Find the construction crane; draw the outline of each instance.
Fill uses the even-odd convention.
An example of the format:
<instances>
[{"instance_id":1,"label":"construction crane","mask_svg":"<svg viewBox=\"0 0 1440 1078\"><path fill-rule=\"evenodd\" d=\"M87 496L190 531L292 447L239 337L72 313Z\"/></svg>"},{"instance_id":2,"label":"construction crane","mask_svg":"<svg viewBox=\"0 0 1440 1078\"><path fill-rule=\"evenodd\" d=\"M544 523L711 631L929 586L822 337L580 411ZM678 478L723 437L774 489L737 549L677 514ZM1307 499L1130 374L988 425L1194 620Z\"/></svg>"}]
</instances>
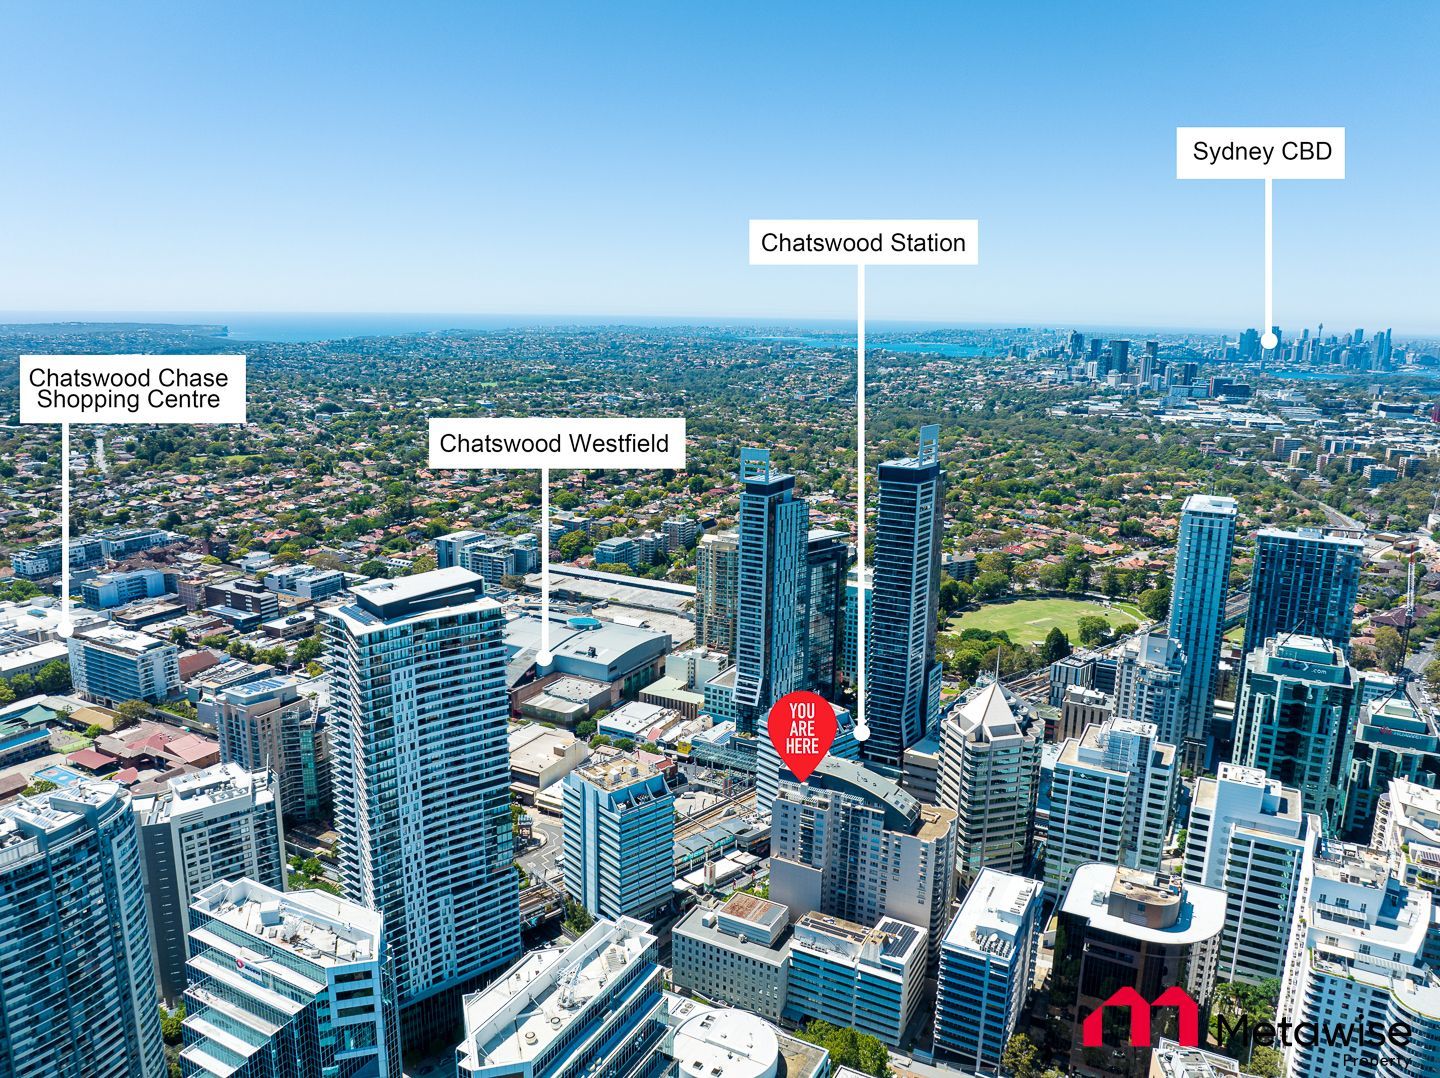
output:
<instances>
[{"instance_id":1,"label":"construction crane","mask_svg":"<svg viewBox=\"0 0 1440 1078\"><path fill-rule=\"evenodd\" d=\"M1405 661L1408 655L1411 632L1416 623L1416 561L1419 555L1417 550L1408 557L1408 566L1406 599L1400 631L1401 644L1396 673L1403 678L1407 677Z\"/></svg>"}]
</instances>

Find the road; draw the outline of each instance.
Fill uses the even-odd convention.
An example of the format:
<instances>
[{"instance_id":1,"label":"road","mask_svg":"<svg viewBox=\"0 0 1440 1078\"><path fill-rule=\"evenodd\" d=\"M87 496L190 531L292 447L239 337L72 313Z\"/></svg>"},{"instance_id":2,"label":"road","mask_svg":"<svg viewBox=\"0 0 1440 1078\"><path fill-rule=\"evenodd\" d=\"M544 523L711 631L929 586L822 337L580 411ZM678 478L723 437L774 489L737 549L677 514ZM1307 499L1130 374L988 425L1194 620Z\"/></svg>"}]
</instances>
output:
<instances>
[{"instance_id":1,"label":"road","mask_svg":"<svg viewBox=\"0 0 1440 1078\"><path fill-rule=\"evenodd\" d=\"M532 812L532 829L535 836L541 839L540 845L533 845L519 855L518 861L532 879L556 883L562 874L560 862L563 845L561 821Z\"/></svg>"}]
</instances>

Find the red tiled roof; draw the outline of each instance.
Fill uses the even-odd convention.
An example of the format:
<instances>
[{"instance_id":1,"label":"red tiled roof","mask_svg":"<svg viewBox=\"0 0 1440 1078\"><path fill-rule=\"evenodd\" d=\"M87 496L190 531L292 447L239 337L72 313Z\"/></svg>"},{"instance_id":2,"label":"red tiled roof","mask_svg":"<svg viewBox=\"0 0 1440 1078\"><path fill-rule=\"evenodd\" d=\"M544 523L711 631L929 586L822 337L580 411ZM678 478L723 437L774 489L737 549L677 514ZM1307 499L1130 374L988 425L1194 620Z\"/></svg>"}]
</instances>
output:
<instances>
[{"instance_id":1,"label":"red tiled roof","mask_svg":"<svg viewBox=\"0 0 1440 1078\"><path fill-rule=\"evenodd\" d=\"M90 748L85 748L72 753L66 757L67 762L96 773L117 763L115 758Z\"/></svg>"}]
</instances>

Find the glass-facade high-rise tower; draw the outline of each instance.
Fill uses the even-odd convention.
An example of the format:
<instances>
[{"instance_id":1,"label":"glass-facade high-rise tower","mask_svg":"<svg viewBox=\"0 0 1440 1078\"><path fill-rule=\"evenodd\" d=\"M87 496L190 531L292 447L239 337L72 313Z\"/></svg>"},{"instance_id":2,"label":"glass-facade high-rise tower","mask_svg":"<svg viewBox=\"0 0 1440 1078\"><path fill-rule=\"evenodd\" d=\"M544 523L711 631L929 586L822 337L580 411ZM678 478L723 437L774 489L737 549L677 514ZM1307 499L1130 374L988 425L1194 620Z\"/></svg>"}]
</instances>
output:
<instances>
[{"instance_id":1,"label":"glass-facade high-rise tower","mask_svg":"<svg viewBox=\"0 0 1440 1078\"><path fill-rule=\"evenodd\" d=\"M137 826L127 793L116 783L81 781L53 792L0 807L0 1075L4 1078L164 1078L167 1070L159 1022L154 965L151 957Z\"/></svg>"},{"instance_id":2,"label":"glass-facade high-rise tower","mask_svg":"<svg viewBox=\"0 0 1440 1078\"><path fill-rule=\"evenodd\" d=\"M1319 637L1339 647L1348 657L1353 617L1364 544L1356 539L1327 536L1318 529L1304 528L1293 531L1266 528L1257 533L1250 602L1243 647L1246 654L1262 647L1272 637L1289 634Z\"/></svg>"},{"instance_id":3,"label":"glass-facade high-rise tower","mask_svg":"<svg viewBox=\"0 0 1440 1078\"><path fill-rule=\"evenodd\" d=\"M737 613L735 698L738 732L763 735L769 708L779 697L802 686L804 675L805 600L807 571L808 504L794 498L794 476L771 471L769 450L746 448L741 450Z\"/></svg>"},{"instance_id":4,"label":"glass-facade high-rise tower","mask_svg":"<svg viewBox=\"0 0 1440 1078\"><path fill-rule=\"evenodd\" d=\"M1180 672L1183 745L1177 745L1191 762L1202 757L1202 749L1209 732L1224 624L1227 594L1235 541L1236 505L1234 498L1192 494L1183 505L1179 530L1168 634L1179 646L1183 662Z\"/></svg>"},{"instance_id":5,"label":"glass-facade high-rise tower","mask_svg":"<svg viewBox=\"0 0 1440 1078\"><path fill-rule=\"evenodd\" d=\"M846 583L850 559L850 550L845 533L826 529L811 529L807 543L807 577L805 593L805 625L804 634L805 662L802 687L833 701L838 697L843 662Z\"/></svg>"},{"instance_id":6,"label":"glass-facade high-rise tower","mask_svg":"<svg viewBox=\"0 0 1440 1078\"><path fill-rule=\"evenodd\" d=\"M879 464L879 503L876 523L871 602L868 607L866 721L872 733L863 750L868 759L899 766L905 749L923 738L935 719L930 709L940 672L935 660L943 488L938 452L938 425L921 427L917 456Z\"/></svg>"},{"instance_id":7,"label":"glass-facade high-rise tower","mask_svg":"<svg viewBox=\"0 0 1440 1078\"><path fill-rule=\"evenodd\" d=\"M405 1041L414 1044L449 1030L459 1013L459 992L473 988L485 973L512 962L521 949L517 883L513 865L503 614L499 603L483 597L483 578L466 569L450 567L395 580L378 580L354 588L351 603L322 611L333 687L332 734L335 809L345 896L380 912L394 968Z\"/></svg>"}]
</instances>

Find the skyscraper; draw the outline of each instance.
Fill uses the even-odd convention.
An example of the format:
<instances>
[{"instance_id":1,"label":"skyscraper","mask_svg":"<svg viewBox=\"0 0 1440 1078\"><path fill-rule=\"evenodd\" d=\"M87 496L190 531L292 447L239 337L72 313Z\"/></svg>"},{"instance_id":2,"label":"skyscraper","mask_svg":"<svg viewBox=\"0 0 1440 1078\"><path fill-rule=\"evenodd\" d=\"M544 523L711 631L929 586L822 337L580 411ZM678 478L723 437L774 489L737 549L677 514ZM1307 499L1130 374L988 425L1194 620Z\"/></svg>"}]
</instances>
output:
<instances>
[{"instance_id":1,"label":"skyscraper","mask_svg":"<svg viewBox=\"0 0 1440 1078\"><path fill-rule=\"evenodd\" d=\"M979 874L943 938L935 1006L934 1037L937 1051L978 1072L999 1067L1003 1052L1016 1027L1030 990L1042 904L1042 887L1037 881L989 868Z\"/></svg>"},{"instance_id":2,"label":"skyscraper","mask_svg":"<svg viewBox=\"0 0 1440 1078\"><path fill-rule=\"evenodd\" d=\"M604 760L575 770L565 777L563 828L565 889L569 896L595 916L614 918L630 916L648 919L673 898L675 871L675 803L662 774L652 765L631 756Z\"/></svg>"},{"instance_id":3,"label":"skyscraper","mask_svg":"<svg viewBox=\"0 0 1440 1078\"><path fill-rule=\"evenodd\" d=\"M331 796L331 772L322 715L309 695L302 693L294 677L273 677L228 687L200 701L199 718L212 724L219 733L221 762L235 763L252 772L269 767L278 776L281 810L288 819L309 820L329 811Z\"/></svg>"},{"instance_id":4,"label":"skyscraper","mask_svg":"<svg viewBox=\"0 0 1440 1078\"><path fill-rule=\"evenodd\" d=\"M1192 763L1197 762L1209 732L1224 623L1224 619L1235 538L1236 504L1233 498L1191 494L1183 505L1180 523L1168 631L1185 659L1180 683L1185 707L1183 750Z\"/></svg>"},{"instance_id":5,"label":"skyscraper","mask_svg":"<svg viewBox=\"0 0 1440 1078\"><path fill-rule=\"evenodd\" d=\"M1329 834L1337 834L1343 825L1344 798L1350 771L1355 728L1363 694L1363 676L1351 667L1340 648L1327 640L1308 636L1286 635L1272 638L1247 656L1242 691L1236 707L1235 762L1264 771L1273 780L1300 789L1305 811L1319 815Z\"/></svg>"},{"instance_id":6,"label":"skyscraper","mask_svg":"<svg viewBox=\"0 0 1440 1078\"><path fill-rule=\"evenodd\" d=\"M871 926L884 914L926 929L936 954L953 892L954 847L953 842L954 812L943 807L922 805L893 782L854 761L826 758L804 784L782 783L772 803L771 899L788 906L795 916L815 910Z\"/></svg>"},{"instance_id":7,"label":"skyscraper","mask_svg":"<svg viewBox=\"0 0 1440 1078\"><path fill-rule=\"evenodd\" d=\"M1117 717L1156 724L1160 741L1177 745L1184 744L1189 713L1185 695L1185 659L1178 642L1162 634L1153 632L1127 639L1119 650L1113 714Z\"/></svg>"},{"instance_id":8,"label":"skyscraper","mask_svg":"<svg viewBox=\"0 0 1440 1078\"><path fill-rule=\"evenodd\" d=\"M1319 637L1341 648L1348 657L1355 602L1364 547L1359 540L1325 536L1319 529L1305 528L1294 531L1267 528L1257 533L1249 610L1247 614L1243 648L1247 654L1261 647L1272 637L1289 634Z\"/></svg>"},{"instance_id":9,"label":"skyscraper","mask_svg":"<svg viewBox=\"0 0 1440 1078\"><path fill-rule=\"evenodd\" d=\"M1134 988L1146 1001L1153 1001L1164 991L1178 986L1197 1002L1209 998L1215 981L1217 945L1224 926L1226 897L1223 891L1182 881L1181 877L1120 867L1108 862L1079 865L1057 908L1055 955L1050 991L1062 1014L1073 1019L1070 1061L1073 1072L1089 1075L1149 1075L1150 1046L1131 1046L1127 1008L1111 1007L1102 1012L1103 1046L1085 1047L1082 1025L1118 988ZM1178 1010L1161 1006L1152 1010L1152 1036L1176 1037Z\"/></svg>"},{"instance_id":10,"label":"skyscraper","mask_svg":"<svg viewBox=\"0 0 1440 1078\"><path fill-rule=\"evenodd\" d=\"M1014 873L1026 871L1029 861L1045 720L1026 702L993 681L971 691L966 700L943 722L939 804L955 812L956 867L963 885L970 886L985 868Z\"/></svg>"},{"instance_id":11,"label":"skyscraper","mask_svg":"<svg viewBox=\"0 0 1440 1078\"><path fill-rule=\"evenodd\" d=\"M164 1078L167 1072L160 1030L136 826L127 793L116 783L86 781L0 807L0 1035L0 1074L8 1078Z\"/></svg>"},{"instance_id":12,"label":"skyscraper","mask_svg":"<svg viewBox=\"0 0 1440 1078\"><path fill-rule=\"evenodd\" d=\"M1191 810L1184 873L1187 881L1223 890L1227 897L1226 923L1220 942L1217 967L1221 979L1257 983L1283 975L1296 904L1307 886L1320 828L1319 818L1304 813L1299 792L1266 777L1265 772L1228 763L1220 765L1218 778L1199 778Z\"/></svg>"},{"instance_id":13,"label":"skyscraper","mask_svg":"<svg viewBox=\"0 0 1440 1078\"><path fill-rule=\"evenodd\" d=\"M570 945L530 952L484 990L464 997L464 1038L457 1047L455 1072L463 1078L581 1078L587 1074L609 1078L652 1073L641 1069L667 1030L657 940L645 923L628 918L598 921Z\"/></svg>"},{"instance_id":14,"label":"skyscraper","mask_svg":"<svg viewBox=\"0 0 1440 1078\"><path fill-rule=\"evenodd\" d=\"M1399 691L1363 703L1360 707L1347 783L1345 836L1359 841L1370 836L1380 802L1397 779L1432 788L1440 784L1440 734L1434 714L1404 691Z\"/></svg>"},{"instance_id":15,"label":"skyscraper","mask_svg":"<svg viewBox=\"0 0 1440 1078\"><path fill-rule=\"evenodd\" d=\"M276 778L270 770L249 771L232 762L171 779L166 790L158 794L137 796L131 802L139 825L143 875L160 995L167 1001L177 1000L185 986L189 905L196 894L216 880L247 878L277 890L284 889L284 841Z\"/></svg>"},{"instance_id":16,"label":"skyscraper","mask_svg":"<svg viewBox=\"0 0 1440 1078\"><path fill-rule=\"evenodd\" d=\"M733 658L735 650L737 607L739 541L736 531L727 531L703 536L696 548L695 638L697 645L724 652Z\"/></svg>"},{"instance_id":17,"label":"skyscraper","mask_svg":"<svg viewBox=\"0 0 1440 1078\"><path fill-rule=\"evenodd\" d=\"M1307 896L1297 907L1276 1017L1294 1023L1314 1023L1316 1027L1345 1030L1358 1020L1386 1029L1398 1021L1408 1027L1408 1036L1365 1047L1330 1036L1292 1038L1285 1050L1285 1073L1317 1078L1406 1078L1437 1073L1440 1062L1440 985L1425 954L1435 917L1435 895L1394 878L1383 853L1346 844L1327 843L1317 853Z\"/></svg>"},{"instance_id":18,"label":"skyscraper","mask_svg":"<svg viewBox=\"0 0 1440 1078\"><path fill-rule=\"evenodd\" d=\"M801 687L817 693L829 700L835 700L839 694L843 660L846 590L850 553L846 533L827 529L810 529L807 541L807 582L805 592L805 623L803 635L805 662Z\"/></svg>"},{"instance_id":19,"label":"skyscraper","mask_svg":"<svg viewBox=\"0 0 1440 1078\"><path fill-rule=\"evenodd\" d=\"M499 603L483 597L483 580L474 572L454 567L357 586L350 604L322 611L334 694L332 735L335 808L345 895L382 914L407 1039L427 1040L453 1023L461 992L486 973L513 960L520 950L517 879L513 867L503 616Z\"/></svg>"},{"instance_id":20,"label":"skyscraper","mask_svg":"<svg viewBox=\"0 0 1440 1078\"><path fill-rule=\"evenodd\" d=\"M771 471L769 450L745 448L741 450L738 565L738 603L735 651L737 728L740 733L765 735L764 722L774 701L800 687L804 674L804 621L807 578L808 504L794 499L794 476Z\"/></svg>"},{"instance_id":21,"label":"skyscraper","mask_svg":"<svg viewBox=\"0 0 1440 1078\"><path fill-rule=\"evenodd\" d=\"M1087 728L1081 739L1064 742L1052 771L1044 880L1055 896L1063 893L1077 867L1089 861L1153 871L1159 869L1177 794L1179 770L1175 747L1159 741L1154 724L1118 718Z\"/></svg>"},{"instance_id":22,"label":"skyscraper","mask_svg":"<svg viewBox=\"0 0 1440 1078\"><path fill-rule=\"evenodd\" d=\"M922 426L916 457L883 462L878 469L879 503L876 521L872 601L869 606L867 659L866 716L872 735L862 748L865 756L898 767L905 749L925 736L935 717L931 712L932 684L941 674L935 659L943 502L943 488L938 451L938 425Z\"/></svg>"},{"instance_id":23,"label":"skyscraper","mask_svg":"<svg viewBox=\"0 0 1440 1078\"><path fill-rule=\"evenodd\" d=\"M384 941L381 915L368 908L317 889L283 893L250 879L220 880L197 893L190 908L190 985L185 994L184 1047L181 1052L185 1074L197 1078L327 1078L344 1075L402 1078L397 1006L393 976Z\"/></svg>"}]
</instances>

